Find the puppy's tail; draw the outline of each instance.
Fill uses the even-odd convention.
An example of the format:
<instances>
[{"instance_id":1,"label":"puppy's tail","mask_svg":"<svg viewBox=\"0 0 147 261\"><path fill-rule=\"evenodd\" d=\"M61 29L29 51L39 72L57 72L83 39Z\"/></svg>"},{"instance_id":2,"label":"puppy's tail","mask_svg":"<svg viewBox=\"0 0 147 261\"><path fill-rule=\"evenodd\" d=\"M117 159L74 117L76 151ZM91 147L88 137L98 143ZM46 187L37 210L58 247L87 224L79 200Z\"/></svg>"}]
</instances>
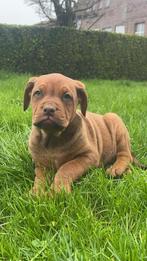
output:
<instances>
[{"instance_id":1,"label":"puppy's tail","mask_svg":"<svg viewBox=\"0 0 147 261\"><path fill-rule=\"evenodd\" d=\"M133 162L132 163L133 165L138 167L144 170L147 170L147 165L143 164L138 161L133 153L132 154Z\"/></svg>"}]
</instances>

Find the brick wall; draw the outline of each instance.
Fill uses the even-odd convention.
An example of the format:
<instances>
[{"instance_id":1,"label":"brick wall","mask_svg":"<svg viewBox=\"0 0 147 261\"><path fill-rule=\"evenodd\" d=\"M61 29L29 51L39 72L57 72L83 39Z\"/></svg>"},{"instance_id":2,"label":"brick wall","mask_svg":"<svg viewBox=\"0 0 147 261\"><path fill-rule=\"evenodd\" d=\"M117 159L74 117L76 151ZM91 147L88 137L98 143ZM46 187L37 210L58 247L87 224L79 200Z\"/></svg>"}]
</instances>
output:
<instances>
[{"instance_id":1,"label":"brick wall","mask_svg":"<svg viewBox=\"0 0 147 261\"><path fill-rule=\"evenodd\" d=\"M125 33L132 34L134 34L135 30L135 24L144 22L145 24L145 35L147 35L147 0L110 0L110 4L107 8L103 6L101 9L97 9L96 11L98 14L98 16L86 18L82 18L82 15L81 18L81 29L89 29L89 28L93 30L102 30L105 28L111 27L113 32L115 32L115 29L117 25L124 25L125 27ZM99 15L100 16L103 15L101 19L98 20ZM101 0L104 1L106 0Z\"/></svg>"}]
</instances>

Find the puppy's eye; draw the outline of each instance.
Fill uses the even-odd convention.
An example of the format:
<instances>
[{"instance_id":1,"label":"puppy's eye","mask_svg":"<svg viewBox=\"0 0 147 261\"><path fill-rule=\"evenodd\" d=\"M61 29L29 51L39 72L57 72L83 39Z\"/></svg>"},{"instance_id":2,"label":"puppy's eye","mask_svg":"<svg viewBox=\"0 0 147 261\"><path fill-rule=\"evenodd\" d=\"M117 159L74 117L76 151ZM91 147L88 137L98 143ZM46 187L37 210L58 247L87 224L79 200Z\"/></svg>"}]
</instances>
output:
<instances>
[{"instance_id":1,"label":"puppy's eye","mask_svg":"<svg viewBox=\"0 0 147 261\"><path fill-rule=\"evenodd\" d=\"M67 101L72 100L72 96L68 93L64 93L63 96L63 100Z\"/></svg>"},{"instance_id":2,"label":"puppy's eye","mask_svg":"<svg viewBox=\"0 0 147 261\"><path fill-rule=\"evenodd\" d=\"M39 90L38 90L34 92L33 96L39 97L42 96L42 92Z\"/></svg>"}]
</instances>

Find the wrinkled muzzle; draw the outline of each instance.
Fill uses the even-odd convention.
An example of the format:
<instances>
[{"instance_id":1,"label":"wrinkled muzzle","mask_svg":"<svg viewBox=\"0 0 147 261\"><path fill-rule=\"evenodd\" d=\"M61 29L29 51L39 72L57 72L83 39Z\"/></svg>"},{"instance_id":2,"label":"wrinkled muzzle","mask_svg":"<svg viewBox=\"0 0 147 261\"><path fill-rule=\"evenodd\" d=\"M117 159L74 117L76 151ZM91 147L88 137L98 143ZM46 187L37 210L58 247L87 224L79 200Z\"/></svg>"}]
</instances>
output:
<instances>
[{"instance_id":1,"label":"wrinkled muzzle","mask_svg":"<svg viewBox=\"0 0 147 261\"><path fill-rule=\"evenodd\" d=\"M70 114L69 116L65 109L63 105L62 107L62 103L53 101L51 102L43 102L43 103L36 106L37 107L33 109L33 116L32 120L34 125L39 128L44 129L65 129L68 125L70 121Z\"/></svg>"}]
</instances>

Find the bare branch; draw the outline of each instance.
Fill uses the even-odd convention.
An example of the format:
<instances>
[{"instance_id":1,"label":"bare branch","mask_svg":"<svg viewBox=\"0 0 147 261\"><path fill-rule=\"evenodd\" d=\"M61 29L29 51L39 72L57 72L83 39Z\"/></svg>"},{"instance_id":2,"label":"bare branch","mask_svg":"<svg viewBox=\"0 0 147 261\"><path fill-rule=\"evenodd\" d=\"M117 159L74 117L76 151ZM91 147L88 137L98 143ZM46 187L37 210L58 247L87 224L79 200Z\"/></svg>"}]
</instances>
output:
<instances>
[{"instance_id":1,"label":"bare branch","mask_svg":"<svg viewBox=\"0 0 147 261\"><path fill-rule=\"evenodd\" d=\"M84 19L89 17L102 17L102 15L99 16L98 11L94 11L94 6L98 4L100 0L23 0L30 5L35 6L36 9L37 7L37 12L51 22L55 22L56 24L57 25L62 26L66 26L75 27L76 25L76 17L80 16ZM85 11L89 10L89 12Z\"/></svg>"},{"instance_id":2,"label":"bare branch","mask_svg":"<svg viewBox=\"0 0 147 261\"><path fill-rule=\"evenodd\" d=\"M93 26L94 25L106 14L102 13L89 27L88 28L89 31Z\"/></svg>"},{"instance_id":3,"label":"bare branch","mask_svg":"<svg viewBox=\"0 0 147 261\"><path fill-rule=\"evenodd\" d=\"M79 9L75 10L76 14L78 12L83 12L91 9L95 6L94 5L99 3L99 0L95 1L97 0L92 0L94 1L90 1L92 2L90 6L89 4L89 0L86 7Z\"/></svg>"},{"instance_id":4,"label":"bare branch","mask_svg":"<svg viewBox=\"0 0 147 261\"><path fill-rule=\"evenodd\" d=\"M51 17L47 14L44 4L43 6L43 2L41 0L37 0L40 1L38 3L43 14L48 20L52 20Z\"/></svg>"}]
</instances>

